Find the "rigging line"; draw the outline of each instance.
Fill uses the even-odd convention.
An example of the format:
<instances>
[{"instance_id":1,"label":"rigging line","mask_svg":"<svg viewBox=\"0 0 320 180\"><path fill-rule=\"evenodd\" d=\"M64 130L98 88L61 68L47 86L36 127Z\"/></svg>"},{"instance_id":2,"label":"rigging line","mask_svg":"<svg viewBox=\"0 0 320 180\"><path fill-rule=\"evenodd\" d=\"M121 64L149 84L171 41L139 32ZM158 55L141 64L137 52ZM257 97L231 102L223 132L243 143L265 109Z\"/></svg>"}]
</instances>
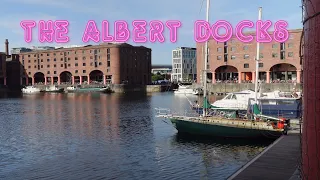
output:
<instances>
[{"instance_id":1,"label":"rigging line","mask_svg":"<svg viewBox=\"0 0 320 180\"><path fill-rule=\"evenodd\" d=\"M200 6L199 16L201 12L203 6L204 0L202 0L201 7Z\"/></svg>"}]
</instances>

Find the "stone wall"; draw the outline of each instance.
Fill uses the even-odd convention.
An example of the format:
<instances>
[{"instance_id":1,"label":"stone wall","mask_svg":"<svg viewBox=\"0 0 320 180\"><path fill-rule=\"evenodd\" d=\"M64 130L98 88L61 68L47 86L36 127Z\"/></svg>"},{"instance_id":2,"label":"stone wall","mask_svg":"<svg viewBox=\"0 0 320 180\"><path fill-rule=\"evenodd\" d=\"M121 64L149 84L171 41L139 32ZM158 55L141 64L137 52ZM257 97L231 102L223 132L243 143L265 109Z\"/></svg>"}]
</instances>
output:
<instances>
[{"instance_id":1,"label":"stone wall","mask_svg":"<svg viewBox=\"0 0 320 180\"><path fill-rule=\"evenodd\" d=\"M136 85L112 85L111 87L113 91L117 93L134 92L161 92L170 91L172 88L170 86L166 85L140 85L142 86Z\"/></svg>"}]
</instances>

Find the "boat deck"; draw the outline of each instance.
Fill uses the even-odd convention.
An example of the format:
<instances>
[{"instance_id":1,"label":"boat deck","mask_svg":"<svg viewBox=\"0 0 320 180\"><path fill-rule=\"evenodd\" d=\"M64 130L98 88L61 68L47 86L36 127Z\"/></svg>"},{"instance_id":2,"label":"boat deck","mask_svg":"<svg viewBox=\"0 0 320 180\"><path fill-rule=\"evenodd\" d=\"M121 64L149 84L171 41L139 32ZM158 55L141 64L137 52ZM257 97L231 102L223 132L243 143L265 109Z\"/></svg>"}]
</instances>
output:
<instances>
[{"instance_id":1,"label":"boat deck","mask_svg":"<svg viewBox=\"0 0 320 180\"><path fill-rule=\"evenodd\" d=\"M240 169L234 174L227 179L242 180L254 179L275 180L288 180L292 178L298 167L301 150L300 149L300 133L291 134L282 136L267 148L260 154Z\"/></svg>"}]
</instances>

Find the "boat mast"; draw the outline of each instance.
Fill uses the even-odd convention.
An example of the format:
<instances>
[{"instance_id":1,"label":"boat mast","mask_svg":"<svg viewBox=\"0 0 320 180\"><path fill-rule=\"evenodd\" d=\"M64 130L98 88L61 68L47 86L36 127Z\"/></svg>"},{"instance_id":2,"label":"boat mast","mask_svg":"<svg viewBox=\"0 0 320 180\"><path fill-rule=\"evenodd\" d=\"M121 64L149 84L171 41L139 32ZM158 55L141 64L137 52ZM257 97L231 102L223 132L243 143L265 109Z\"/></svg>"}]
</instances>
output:
<instances>
[{"instance_id":1,"label":"boat mast","mask_svg":"<svg viewBox=\"0 0 320 180\"><path fill-rule=\"evenodd\" d=\"M203 96L205 101L207 101L206 97L207 93L207 69L208 53L208 42L209 40L205 42L205 50L204 67L204 73L203 77L204 85L204 92ZM210 0L207 0L206 16L206 20L209 24L209 12L210 4ZM204 107L203 110L203 115L205 118L206 114L206 107ZM207 102L203 102L206 104L207 104Z\"/></svg>"},{"instance_id":2,"label":"boat mast","mask_svg":"<svg viewBox=\"0 0 320 180\"><path fill-rule=\"evenodd\" d=\"M259 68L260 52L260 44L261 43L257 42L257 50L256 54L257 52L256 59L256 68L255 83L255 103L257 103L258 87L259 72ZM262 16L262 7L259 7L259 13L258 20L261 20ZM256 38L257 40L257 35L258 35L256 32Z\"/></svg>"}]
</instances>

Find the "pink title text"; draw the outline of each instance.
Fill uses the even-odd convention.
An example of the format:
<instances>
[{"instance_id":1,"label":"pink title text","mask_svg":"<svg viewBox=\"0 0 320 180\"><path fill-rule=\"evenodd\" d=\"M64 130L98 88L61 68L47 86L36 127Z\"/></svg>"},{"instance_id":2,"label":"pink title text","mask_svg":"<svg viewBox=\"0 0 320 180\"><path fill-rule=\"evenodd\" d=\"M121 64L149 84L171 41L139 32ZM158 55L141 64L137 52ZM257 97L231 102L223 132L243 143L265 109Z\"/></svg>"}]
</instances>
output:
<instances>
[{"instance_id":1,"label":"pink title text","mask_svg":"<svg viewBox=\"0 0 320 180\"><path fill-rule=\"evenodd\" d=\"M168 39L173 43L177 42L178 36L178 30L182 25L181 21L177 20L171 20L164 22L156 20L148 22L144 20L136 20L131 23L132 27L132 33L130 30L128 21L114 21L114 32L112 35L109 29L110 25L109 21L104 20L101 24L101 32L99 29L96 22L92 20L87 22L82 38L82 41L86 43L90 41L97 42L127 42L131 38L136 43L156 42L157 41L161 43L165 42L165 35L164 33L165 29L169 29L169 35ZM220 20L211 26L207 21L197 20L194 25L194 37L195 41L201 43L209 40L211 37L218 42L227 42L234 34L241 42L251 42L255 38L251 35L245 35L242 30L245 28L254 28L254 22L245 20L237 24L234 33L232 26L229 22ZM29 43L32 41L32 34L33 30L38 24L38 40L42 43L48 42L49 43L53 42L60 43L68 43L70 39L68 36L69 30L68 31L69 22L66 20L47 21L41 20L38 23L31 20L24 20L20 24L24 31L24 40ZM273 22L269 21L256 21L256 42L270 42L274 40L278 42L283 42L287 41L289 37L289 33L287 29L288 23L285 21L277 21L274 26L274 31L272 35L268 31ZM219 35L219 29L224 29L225 33ZM149 27L149 31L147 31L147 27Z\"/></svg>"}]
</instances>

